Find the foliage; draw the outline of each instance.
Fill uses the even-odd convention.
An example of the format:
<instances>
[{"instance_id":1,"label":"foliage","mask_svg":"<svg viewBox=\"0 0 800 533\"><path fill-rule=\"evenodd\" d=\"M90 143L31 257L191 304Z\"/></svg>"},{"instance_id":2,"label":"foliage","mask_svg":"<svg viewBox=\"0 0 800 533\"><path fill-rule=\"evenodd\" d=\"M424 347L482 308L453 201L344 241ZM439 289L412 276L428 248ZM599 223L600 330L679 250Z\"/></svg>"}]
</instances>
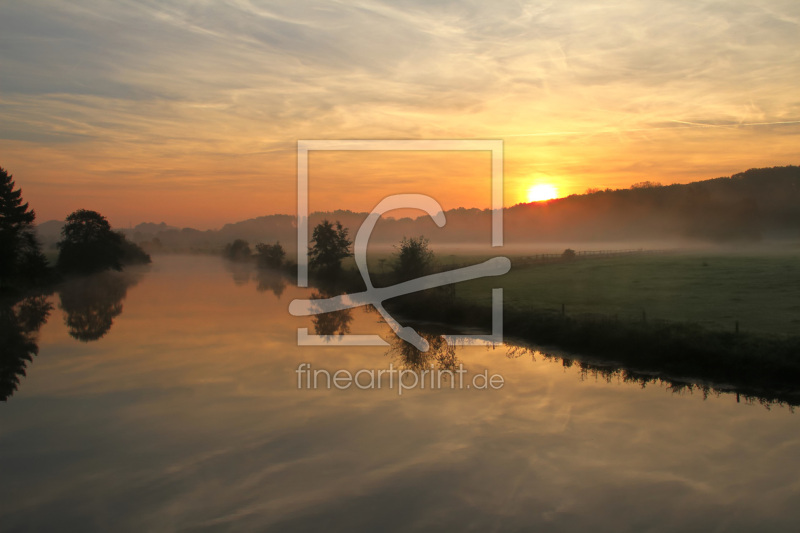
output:
<instances>
[{"instance_id":1,"label":"foliage","mask_svg":"<svg viewBox=\"0 0 800 533\"><path fill-rule=\"evenodd\" d=\"M237 239L226 245L223 251L223 256L227 259L234 261L247 261L253 256L248 242L242 239Z\"/></svg>"},{"instance_id":2,"label":"foliage","mask_svg":"<svg viewBox=\"0 0 800 533\"><path fill-rule=\"evenodd\" d=\"M576 254L575 250L568 248L567 247L562 254L562 259L566 260L570 260L575 259L576 255Z\"/></svg>"},{"instance_id":3,"label":"foliage","mask_svg":"<svg viewBox=\"0 0 800 533\"><path fill-rule=\"evenodd\" d=\"M284 249L278 241L274 244L270 244L260 243L256 245L256 258L258 266L263 267L276 269L281 267L286 254Z\"/></svg>"},{"instance_id":4,"label":"foliage","mask_svg":"<svg viewBox=\"0 0 800 533\"><path fill-rule=\"evenodd\" d=\"M35 217L35 212L29 208L29 204L22 202L21 190L15 187L13 177L0 167L0 288L10 285L33 283L46 275L47 271L47 262L40 249L33 224Z\"/></svg>"},{"instance_id":5,"label":"foliage","mask_svg":"<svg viewBox=\"0 0 800 533\"><path fill-rule=\"evenodd\" d=\"M646 181L636 183L632 184L630 188L633 189L649 189L663 187L663 186L660 182Z\"/></svg>"},{"instance_id":6,"label":"foliage","mask_svg":"<svg viewBox=\"0 0 800 533\"><path fill-rule=\"evenodd\" d=\"M314 228L312 236L312 245L309 251L309 266L324 276L333 276L341 270L341 260L354 254L349 250L352 243L348 238L348 230L338 221L334 224L326 219Z\"/></svg>"},{"instance_id":7,"label":"foliage","mask_svg":"<svg viewBox=\"0 0 800 533\"><path fill-rule=\"evenodd\" d=\"M112 231L109 223L106 218L97 212L83 209L79 209L68 216L65 225L62 230L62 240L58 243L59 253L57 266L62 272L84 274L110 269L121 270L123 253L122 244L123 237L118 233Z\"/></svg>"},{"instance_id":8,"label":"foliage","mask_svg":"<svg viewBox=\"0 0 800 533\"><path fill-rule=\"evenodd\" d=\"M124 265L147 264L151 263L151 259L150 255L146 253L142 247L137 244L126 239L123 234L121 234L122 264Z\"/></svg>"},{"instance_id":9,"label":"foliage","mask_svg":"<svg viewBox=\"0 0 800 533\"><path fill-rule=\"evenodd\" d=\"M433 264L434 254L429 248L429 240L422 235L416 238L412 237L411 238L403 237L398 247L398 251L396 255L394 270L396 277L401 281L417 278L429 273Z\"/></svg>"},{"instance_id":10,"label":"foliage","mask_svg":"<svg viewBox=\"0 0 800 533\"><path fill-rule=\"evenodd\" d=\"M59 253L57 264L59 270L65 273L87 274L111 269L120 271L124 265L151 263L151 258L140 246L130 241L121 233L113 231L107 219L96 211L80 209L68 215L62 231L62 240L58 243Z\"/></svg>"}]
</instances>

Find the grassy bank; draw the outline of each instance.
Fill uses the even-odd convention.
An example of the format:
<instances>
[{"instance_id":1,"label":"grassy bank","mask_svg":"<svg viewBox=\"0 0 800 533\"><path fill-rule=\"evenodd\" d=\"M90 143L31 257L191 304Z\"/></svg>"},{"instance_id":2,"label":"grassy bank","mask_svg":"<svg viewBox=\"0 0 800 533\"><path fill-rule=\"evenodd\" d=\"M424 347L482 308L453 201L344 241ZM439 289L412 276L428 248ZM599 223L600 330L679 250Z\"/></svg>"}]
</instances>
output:
<instances>
[{"instance_id":1,"label":"grassy bank","mask_svg":"<svg viewBox=\"0 0 800 533\"><path fill-rule=\"evenodd\" d=\"M484 278L456 286L456 295L465 302L489 305L492 287L504 287L504 309L514 311L549 311L561 313L563 307L567 315L594 314L623 321L660 320L691 323L711 330L733 332L737 321L742 332L784 335L800 334L800 254L796 253L747 254L679 253L583 259L573 261L511 267L511 273L499 278Z\"/></svg>"},{"instance_id":2,"label":"grassy bank","mask_svg":"<svg viewBox=\"0 0 800 533\"><path fill-rule=\"evenodd\" d=\"M504 287L504 329L506 338L566 351L619 368L728 387L749 396L800 404L800 335L795 335L800 315L800 267L797 255L726 255L666 254L606 259L591 259L517 267L504 277L482 279L456 286L455 294L441 289L395 299L386 307L403 316L461 326L489 328L491 287Z\"/></svg>"}]
</instances>

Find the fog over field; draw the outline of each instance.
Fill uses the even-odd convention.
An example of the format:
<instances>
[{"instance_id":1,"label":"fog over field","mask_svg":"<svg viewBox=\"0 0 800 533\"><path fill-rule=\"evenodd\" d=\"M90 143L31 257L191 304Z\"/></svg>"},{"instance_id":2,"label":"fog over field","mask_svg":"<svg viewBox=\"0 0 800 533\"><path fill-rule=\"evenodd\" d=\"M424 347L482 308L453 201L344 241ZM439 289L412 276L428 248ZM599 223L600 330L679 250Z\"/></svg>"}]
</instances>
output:
<instances>
[{"instance_id":1,"label":"fog over field","mask_svg":"<svg viewBox=\"0 0 800 533\"><path fill-rule=\"evenodd\" d=\"M790 166L765 169L754 169L726 178L718 178L680 185L663 185L646 181L627 189L589 191L585 194L506 207L503 216L505 253L525 255L560 252L567 248L584 251L638 249L733 249L781 250L800 239L800 167ZM286 214L265 216L227 224L216 231L174 227L164 223L147 223L120 229L130 238L152 252L217 252L234 239L244 239L251 244L279 241L291 256L296 254L297 229L295 216ZM439 229L428 216L394 218L390 216L380 218L369 240L374 251L388 251L404 237L424 235L439 254L480 253L483 247L490 248L492 218L490 210L458 208L446 211L446 225ZM312 213L308 220L310 229L323 220L340 221L353 239L368 213L343 210ZM52 247L59 238L61 223L49 220L39 226L39 235L46 247Z\"/></svg>"}]
</instances>

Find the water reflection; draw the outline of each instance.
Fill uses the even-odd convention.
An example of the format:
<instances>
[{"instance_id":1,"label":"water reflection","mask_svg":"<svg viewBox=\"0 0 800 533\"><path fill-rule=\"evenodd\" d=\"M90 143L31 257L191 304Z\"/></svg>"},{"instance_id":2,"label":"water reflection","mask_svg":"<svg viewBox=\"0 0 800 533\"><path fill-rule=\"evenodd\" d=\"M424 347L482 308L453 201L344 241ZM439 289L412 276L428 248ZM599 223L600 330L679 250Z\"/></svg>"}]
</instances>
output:
<instances>
[{"instance_id":1,"label":"water reflection","mask_svg":"<svg viewBox=\"0 0 800 533\"><path fill-rule=\"evenodd\" d=\"M252 263L232 261L225 261L224 264L226 270L230 273L235 284L238 286L246 285L250 282L254 269Z\"/></svg>"},{"instance_id":2,"label":"water reflection","mask_svg":"<svg viewBox=\"0 0 800 533\"><path fill-rule=\"evenodd\" d=\"M280 272L275 270L259 268L254 276L257 283L257 290L260 292L270 291L279 299L287 287L287 283L284 275Z\"/></svg>"},{"instance_id":3,"label":"water reflection","mask_svg":"<svg viewBox=\"0 0 800 533\"><path fill-rule=\"evenodd\" d=\"M285 274L278 270L256 266L251 263L244 262L224 261L224 269L231 275L235 285L242 286L249 284L252 280L256 283L256 287L259 292L265 292L270 291L279 299L288 286Z\"/></svg>"},{"instance_id":4,"label":"water reflection","mask_svg":"<svg viewBox=\"0 0 800 533\"><path fill-rule=\"evenodd\" d=\"M350 334L350 325L353 319L351 308L342 310L319 314L312 317L313 328L316 335L324 336L328 340L337 335L340 336ZM311 295L311 300L327 299L337 294L322 290Z\"/></svg>"},{"instance_id":5,"label":"water reflection","mask_svg":"<svg viewBox=\"0 0 800 533\"><path fill-rule=\"evenodd\" d=\"M649 385L658 385L675 394L693 394L696 390L701 394L704 400L713 395L718 397L724 394L734 395L737 403L759 404L769 409L773 406L788 406L792 411L795 406L800 406L800 396L797 391L767 390L711 383L694 382L684 379L651 373L641 372L608 362L593 362L564 355L549 354L526 346L509 344L507 348L507 356L512 359L528 357L535 362L537 355L550 362L560 362L564 368L578 368L581 381L589 379L601 380L607 383L619 382L638 385L642 390Z\"/></svg>"},{"instance_id":6,"label":"water reflection","mask_svg":"<svg viewBox=\"0 0 800 533\"><path fill-rule=\"evenodd\" d=\"M38 330L46 322L53 305L47 301L47 296L42 295L27 298L15 303L0 306L0 345L2 349L0 353L0 400L5 401L12 396L19 386L21 377L26 375L27 364L31 362L39 350L37 342Z\"/></svg>"},{"instance_id":7,"label":"water reflection","mask_svg":"<svg viewBox=\"0 0 800 533\"><path fill-rule=\"evenodd\" d=\"M70 336L83 342L90 342L101 338L109 331L113 324L114 319L122 313L123 308L122 301L126 297L128 289L138 283L140 277L127 272L113 272L109 271L90 276L73 279L65 283L59 288L60 308L66 312L65 322Z\"/></svg>"},{"instance_id":8,"label":"water reflection","mask_svg":"<svg viewBox=\"0 0 800 533\"><path fill-rule=\"evenodd\" d=\"M115 530L221 530L266 531L372 530L633 531L658 521L660 531L794 531L799 520L797 475L800 428L787 410L746 409L728 396L724 401L667 395L657 386L606 385L605 381L633 379L570 357L545 356L522 346L507 359L505 349L450 348L431 335L432 353L422 354L396 341L386 356L387 347L297 346L295 330L311 320L287 315L286 299L308 297L312 290L287 286L282 303L250 287L236 288L218 258L166 257L123 304L148 339L119 323L98 343L86 345L68 336L62 320L52 320L40 330L34 380L23 385L25 397L0 408L0 487L11 496L0 503L0 524L8 531L107 531L108 521L98 521L96 509L113 509ZM317 369L370 369L388 366L392 356L406 368L451 367L455 355L473 375L486 368L507 378L505 387L494 391L419 389L399 397L395 390L298 390L296 369L302 361ZM372 316L354 309L350 334L392 334Z\"/></svg>"},{"instance_id":9,"label":"water reflection","mask_svg":"<svg viewBox=\"0 0 800 533\"><path fill-rule=\"evenodd\" d=\"M429 370L433 369L448 370L455 370L460 362L456 354L456 347L448 344L443 336L419 332L422 337L430 344L428 352L422 352L411 344L397 337L393 337L387 355L395 359L401 368L412 370Z\"/></svg>"}]
</instances>

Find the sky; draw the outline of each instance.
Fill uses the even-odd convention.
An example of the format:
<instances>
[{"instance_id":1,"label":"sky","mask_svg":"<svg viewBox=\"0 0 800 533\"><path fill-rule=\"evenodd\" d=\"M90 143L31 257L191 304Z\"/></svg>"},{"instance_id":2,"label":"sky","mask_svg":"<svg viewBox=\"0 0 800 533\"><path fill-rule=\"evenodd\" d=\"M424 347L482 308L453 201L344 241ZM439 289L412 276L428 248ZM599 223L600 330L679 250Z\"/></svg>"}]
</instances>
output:
<instances>
[{"instance_id":1,"label":"sky","mask_svg":"<svg viewBox=\"0 0 800 533\"><path fill-rule=\"evenodd\" d=\"M800 164L800 1L547 1L529 2L365 1L340 2L26 0L0 2L0 165L12 174L41 221L63 218L76 208L97 209L119 228L146 221L205 229L261 215L297 212L297 140L311 139L501 139L504 144L505 206L527 201L527 190L536 185L553 185L561 196L598 188L622 188L641 181L681 183L728 175L755 167ZM309 162L310 209L368 211L385 195L412 192L432 195L444 207L490 207L488 152L405 153L313 152Z\"/></svg>"}]
</instances>

